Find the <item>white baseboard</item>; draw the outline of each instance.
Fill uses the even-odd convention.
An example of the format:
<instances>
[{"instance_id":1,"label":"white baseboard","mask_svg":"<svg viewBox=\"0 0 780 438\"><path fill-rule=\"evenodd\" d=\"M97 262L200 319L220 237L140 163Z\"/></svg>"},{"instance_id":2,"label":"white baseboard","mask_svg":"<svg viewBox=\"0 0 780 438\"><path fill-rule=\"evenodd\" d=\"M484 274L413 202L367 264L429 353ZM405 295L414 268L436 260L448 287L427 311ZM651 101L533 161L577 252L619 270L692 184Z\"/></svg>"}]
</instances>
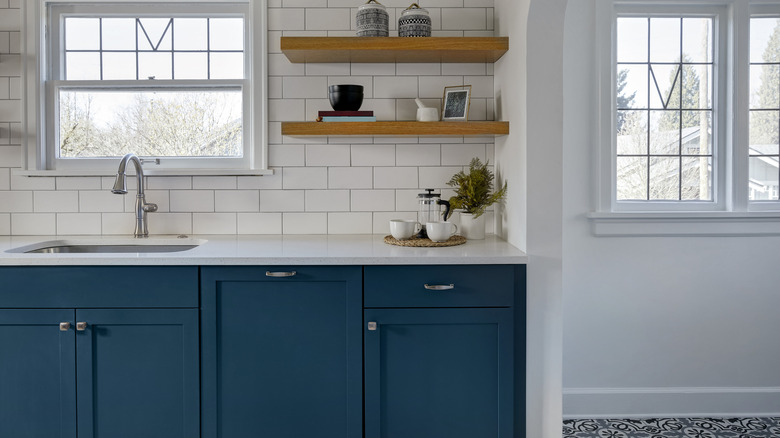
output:
<instances>
[{"instance_id":1,"label":"white baseboard","mask_svg":"<svg viewBox=\"0 0 780 438\"><path fill-rule=\"evenodd\" d=\"M780 416L780 387L671 387L667 388L563 388L563 419L598 418L703 417L757 417Z\"/></svg>"}]
</instances>

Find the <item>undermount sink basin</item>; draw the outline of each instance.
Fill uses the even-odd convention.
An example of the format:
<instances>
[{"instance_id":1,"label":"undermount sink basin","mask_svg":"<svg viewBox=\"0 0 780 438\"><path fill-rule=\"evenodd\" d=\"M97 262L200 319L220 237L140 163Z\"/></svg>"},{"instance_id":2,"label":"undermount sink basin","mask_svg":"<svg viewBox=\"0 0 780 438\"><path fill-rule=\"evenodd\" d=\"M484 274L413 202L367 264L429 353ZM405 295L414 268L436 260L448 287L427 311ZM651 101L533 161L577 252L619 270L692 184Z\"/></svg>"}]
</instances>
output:
<instances>
[{"instance_id":1,"label":"undermount sink basin","mask_svg":"<svg viewBox=\"0 0 780 438\"><path fill-rule=\"evenodd\" d=\"M186 238L156 239L133 239L73 240L58 240L41 242L12 249L7 251L11 253L47 254L92 254L115 253L166 253L186 251L197 247L206 241L205 240Z\"/></svg>"}]
</instances>

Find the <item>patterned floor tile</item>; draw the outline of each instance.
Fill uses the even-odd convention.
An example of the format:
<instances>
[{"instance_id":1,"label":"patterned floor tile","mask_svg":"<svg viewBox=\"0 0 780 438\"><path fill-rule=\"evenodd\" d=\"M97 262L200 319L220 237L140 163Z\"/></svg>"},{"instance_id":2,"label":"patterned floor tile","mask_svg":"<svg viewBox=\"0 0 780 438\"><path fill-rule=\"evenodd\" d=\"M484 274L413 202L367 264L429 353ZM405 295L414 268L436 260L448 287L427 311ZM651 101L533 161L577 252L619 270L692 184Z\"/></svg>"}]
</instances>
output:
<instances>
[{"instance_id":1,"label":"patterned floor tile","mask_svg":"<svg viewBox=\"0 0 780 438\"><path fill-rule=\"evenodd\" d=\"M686 418L630 419L598 419L564 420L563 425L563 438L771 438L780 438L780 416L770 418Z\"/></svg>"}]
</instances>

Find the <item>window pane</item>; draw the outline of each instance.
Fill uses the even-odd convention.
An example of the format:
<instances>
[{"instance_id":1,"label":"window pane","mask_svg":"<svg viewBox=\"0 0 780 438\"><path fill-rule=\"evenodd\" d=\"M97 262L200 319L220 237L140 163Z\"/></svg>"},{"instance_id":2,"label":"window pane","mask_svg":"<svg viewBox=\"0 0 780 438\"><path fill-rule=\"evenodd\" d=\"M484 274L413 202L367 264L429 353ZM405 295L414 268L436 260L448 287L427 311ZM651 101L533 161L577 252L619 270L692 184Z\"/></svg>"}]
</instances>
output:
<instances>
[{"instance_id":1,"label":"window pane","mask_svg":"<svg viewBox=\"0 0 780 438\"><path fill-rule=\"evenodd\" d=\"M651 79L650 102L651 108L658 109L665 109L680 108L681 65L677 64L670 65L664 64L655 64L651 66Z\"/></svg>"},{"instance_id":2,"label":"window pane","mask_svg":"<svg viewBox=\"0 0 780 438\"><path fill-rule=\"evenodd\" d=\"M667 111L650 111L650 129L649 138L650 154L655 155L675 155L679 154L680 135L680 113L677 109Z\"/></svg>"},{"instance_id":3,"label":"window pane","mask_svg":"<svg viewBox=\"0 0 780 438\"><path fill-rule=\"evenodd\" d=\"M647 18L618 17L617 22L617 61L621 63L626 62L648 62L648 22Z\"/></svg>"},{"instance_id":4,"label":"window pane","mask_svg":"<svg viewBox=\"0 0 780 438\"><path fill-rule=\"evenodd\" d=\"M618 157L616 165L617 171L617 200L647 200L647 157Z\"/></svg>"},{"instance_id":5,"label":"window pane","mask_svg":"<svg viewBox=\"0 0 780 438\"><path fill-rule=\"evenodd\" d=\"M750 200L778 200L778 156L768 156L766 157L751 157L749 163L749 186Z\"/></svg>"},{"instance_id":6,"label":"window pane","mask_svg":"<svg viewBox=\"0 0 780 438\"><path fill-rule=\"evenodd\" d=\"M780 122L780 111L750 111L749 146L750 144L751 154L777 154L779 146L780 134L779 128Z\"/></svg>"},{"instance_id":7,"label":"window pane","mask_svg":"<svg viewBox=\"0 0 780 438\"><path fill-rule=\"evenodd\" d=\"M682 107L688 109L710 109L712 100L710 83L712 82L711 66L707 65L689 65L687 64L683 66L682 75L682 88L683 92L682 103Z\"/></svg>"},{"instance_id":8,"label":"window pane","mask_svg":"<svg viewBox=\"0 0 780 438\"><path fill-rule=\"evenodd\" d=\"M617 122L617 155L647 155L647 141L648 137L647 124L647 119L648 115L647 111L618 111Z\"/></svg>"},{"instance_id":9,"label":"window pane","mask_svg":"<svg viewBox=\"0 0 780 438\"><path fill-rule=\"evenodd\" d=\"M100 80L100 53L94 52L72 52L66 54L66 80Z\"/></svg>"},{"instance_id":10,"label":"window pane","mask_svg":"<svg viewBox=\"0 0 780 438\"><path fill-rule=\"evenodd\" d=\"M100 20L97 18L74 18L65 18L65 50L100 50Z\"/></svg>"},{"instance_id":11,"label":"window pane","mask_svg":"<svg viewBox=\"0 0 780 438\"><path fill-rule=\"evenodd\" d=\"M244 78L244 58L242 53L211 53L211 57L210 64L211 68L210 77L212 79L240 79Z\"/></svg>"},{"instance_id":12,"label":"window pane","mask_svg":"<svg viewBox=\"0 0 780 438\"><path fill-rule=\"evenodd\" d=\"M649 200L680 200L679 191L680 187L679 174L680 170L679 166L680 162L679 158L656 157L650 159L650 191Z\"/></svg>"},{"instance_id":13,"label":"window pane","mask_svg":"<svg viewBox=\"0 0 780 438\"><path fill-rule=\"evenodd\" d=\"M712 113L709 111L682 111L681 113L683 124L681 142L681 155L713 155L712 134Z\"/></svg>"},{"instance_id":14,"label":"window pane","mask_svg":"<svg viewBox=\"0 0 780 438\"><path fill-rule=\"evenodd\" d=\"M712 181L711 158L707 157L682 157L682 176L681 199L686 200L712 200Z\"/></svg>"},{"instance_id":15,"label":"window pane","mask_svg":"<svg viewBox=\"0 0 780 438\"><path fill-rule=\"evenodd\" d=\"M712 62L712 19L706 18L683 18L683 57L689 62Z\"/></svg>"},{"instance_id":16,"label":"window pane","mask_svg":"<svg viewBox=\"0 0 780 438\"><path fill-rule=\"evenodd\" d=\"M137 40L139 50L145 51L172 50L172 33L170 28L172 20L168 18L142 18L137 20L137 31L138 35Z\"/></svg>"},{"instance_id":17,"label":"window pane","mask_svg":"<svg viewBox=\"0 0 780 438\"><path fill-rule=\"evenodd\" d=\"M750 62L754 63L767 62L776 62L780 61L780 45L778 45L778 39L780 39L780 25L777 18L752 18L750 21Z\"/></svg>"},{"instance_id":18,"label":"window pane","mask_svg":"<svg viewBox=\"0 0 780 438\"><path fill-rule=\"evenodd\" d=\"M174 79L208 79L208 57L206 53L174 53L175 75Z\"/></svg>"},{"instance_id":19,"label":"window pane","mask_svg":"<svg viewBox=\"0 0 780 438\"><path fill-rule=\"evenodd\" d=\"M136 21L132 18L103 18L102 21L103 26L102 31L102 40L103 50L136 50L135 40L136 42Z\"/></svg>"},{"instance_id":20,"label":"window pane","mask_svg":"<svg viewBox=\"0 0 780 438\"><path fill-rule=\"evenodd\" d=\"M103 54L103 80L136 80L136 57L134 53L125 53L107 52Z\"/></svg>"},{"instance_id":21,"label":"window pane","mask_svg":"<svg viewBox=\"0 0 780 438\"><path fill-rule=\"evenodd\" d=\"M186 19L178 18L174 20L174 50L188 50L205 51L208 49L207 40L207 19L203 18L191 19Z\"/></svg>"},{"instance_id":22,"label":"window pane","mask_svg":"<svg viewBox=\"0 0 780 438\"><path fill-rule=\"evenodd\" d=\"M138 61L139 79L146 79L153 78L159 80L172 78L172 58L171 53L153 53L138 53Z\"/></svg>"},{"instance_id":23,"label":"window pane","mask_svg":"<svg viewBox=\"0 0 780 438\"><path fill-rule=\"evenodd\" d=\"M750 70L750 109L780 109L780 65L774 64L761 64L759 65L751 65Z\"/></svg>"},{"instance_id":24,"label":"window pane","mask_svg":"<svg viewBox=\"0 0 780 438\"><path fill-rule=\"evenodd\" d=\"M647 96L647 92L648 70L646 65L618 64L616 86L617 97L616 102L618 109L633 108L647 108L648 103Z\"/></svg>"},{"instance_id":25,"label":"window pane","mask_svg":"<svg viewBox=\"0 0 780 438\"><path fill-rule=\"evenodd\" d=\"M680 62L680 51L681 37L680 33L681 22L681 18L650 18L650 62Z\"/></svg>"},{"instance_id":26,"label":"window pane","mask_svg":"<svg viewBox=\"0 0 780 438\"><path fill-rule=\"evenodd\" d=\"M236 50L241 51L244 47L243 30L244 26L243 19L237 18L215 19L213 18L209 20L209 28L210 50Z\"/></svg>"},{"instance_id":27,"label":"window pane","mask_svg":"<svg viewBox=\"0 0 780 438\"><path fill-rule=\"evenodd\" d=\"M60 134L58 156L62 158L119 157L131 151L140 156L163 157L242 157L242 95L241 90L196 91L159 91L155 92L135 91L59 90Z\"/></svg>"}]
</instances>

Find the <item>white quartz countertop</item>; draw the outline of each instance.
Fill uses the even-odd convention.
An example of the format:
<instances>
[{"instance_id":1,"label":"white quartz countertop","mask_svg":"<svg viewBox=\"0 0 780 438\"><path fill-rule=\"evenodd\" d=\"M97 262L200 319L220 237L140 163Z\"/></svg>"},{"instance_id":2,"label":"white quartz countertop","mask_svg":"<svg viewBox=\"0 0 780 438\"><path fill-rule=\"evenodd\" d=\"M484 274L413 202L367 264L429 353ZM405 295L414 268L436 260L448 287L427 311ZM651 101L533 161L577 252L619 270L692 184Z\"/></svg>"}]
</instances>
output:
<instances>
[{"instance_id":1,"label":"white quartz countertop","mask_svg":"<svg viewBox=\"0 0 780 438\"><path fill-rule=\"evenodd\" d=\"M471 240L462 245L450 247L422 248L393 246L383 243L383 235L291 235L253 236L241 235L219 236L194 235L181 240L174 236L155 236L145 239L145 244L196 241L204 242L195 248L180 252L151 253L45 254L29 254L18 252L18 248L46 242L92 244L126 244L134 242L132 238L113 236L10 236L0 237L0 265L13 266L42 265L361 265L492 264L527 264L527 254L499 238L489 234L485 240Z\"/></svg>"}]
</instances>

